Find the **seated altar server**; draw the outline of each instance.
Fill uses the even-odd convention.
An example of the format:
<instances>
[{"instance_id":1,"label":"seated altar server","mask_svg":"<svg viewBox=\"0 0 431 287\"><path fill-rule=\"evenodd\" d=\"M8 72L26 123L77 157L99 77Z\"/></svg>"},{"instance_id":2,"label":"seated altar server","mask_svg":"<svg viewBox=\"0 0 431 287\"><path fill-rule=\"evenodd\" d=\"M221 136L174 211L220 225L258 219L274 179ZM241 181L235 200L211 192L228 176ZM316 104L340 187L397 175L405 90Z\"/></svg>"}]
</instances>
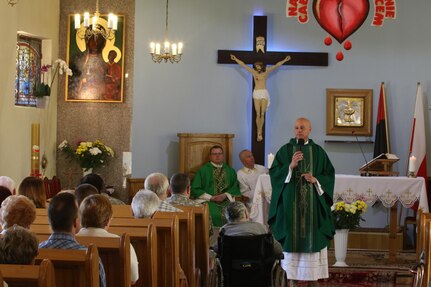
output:
<instances>
[{"instance_id":1,"label":"seated altar server","mask_svg":"<svg viewBox=\"0 0 431 287\"><path fill-rule=\"evenodd\" d=\"M242 195L245 199L246 206L250 210L253 200L254 193L257 181L260 175L268 172L267 168L261 165L255 164L255 160L253 155L250 150L245 149L239 153L239 157L241 161L244 166L237 171L237 176L240 190Z\"/></svg>"}]
</instances>

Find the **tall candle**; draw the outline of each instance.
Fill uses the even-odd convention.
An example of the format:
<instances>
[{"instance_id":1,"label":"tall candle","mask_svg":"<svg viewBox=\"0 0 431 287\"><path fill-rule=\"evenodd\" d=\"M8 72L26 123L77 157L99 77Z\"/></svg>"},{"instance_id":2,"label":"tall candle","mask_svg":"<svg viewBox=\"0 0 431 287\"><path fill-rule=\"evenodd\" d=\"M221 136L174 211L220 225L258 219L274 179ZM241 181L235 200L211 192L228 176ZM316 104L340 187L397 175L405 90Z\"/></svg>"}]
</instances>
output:
<instances>
[{"instance_id":1,"label":"tall candle","mask_svg":"<svg viewBox=\"0 0 431 287\"><path fill-rule=\"evenodd\" d=\"M31 128L31 176L39 176L39 171L40 161L39 157L40 149L40 127L39 123L32 123Z\"/></svg>"},{"instance_id":2,"label":"tall candle","mask_svg":"<svg viewBox=\"0 0 431 287\"><path fill-rule=\"evenodd\" d=\"M415 156L411 156L409 159L409 172L416 172L416 158Z\"/></svg>"},{"instance_id":3,"label":"tall candle","mask_svg":"<svg viewBox=\"0 0 431 287\"><path fill-rule=\"evenodd\" d=\"M270 153L269 153L267 157L267 162L268 168L271 168L272 164L274 160L274 154Z\"/></svg>"}]
</instances>

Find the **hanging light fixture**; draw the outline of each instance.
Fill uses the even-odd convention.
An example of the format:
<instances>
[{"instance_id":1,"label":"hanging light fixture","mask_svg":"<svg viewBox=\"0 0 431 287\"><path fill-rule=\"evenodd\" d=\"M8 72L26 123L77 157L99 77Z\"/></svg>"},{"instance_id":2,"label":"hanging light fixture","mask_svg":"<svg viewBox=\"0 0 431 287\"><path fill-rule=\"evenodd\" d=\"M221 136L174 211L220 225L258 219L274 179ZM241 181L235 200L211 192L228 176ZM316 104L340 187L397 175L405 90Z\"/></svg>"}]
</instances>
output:
<instances>
[{"instance_id":1,"label":"hanging light fixture","mask_svg":"<svg viewBox=\"0 0 431 287\"><path fill-rule=\"evenodd\" d=\"M8 4L12 6L12 7L19 2L17 1L19 0L7 0Z\"/></svg>"},{"instance_id":2,"label":"hanging light fixture","mask_svg":"<svg viewBox=\"0 0 431 287\"><path fill-rule=\"evenodd\" d=\"M172 63L178 63L181 59L183 47L183 42L175 43L170 43L168 39L168 0L166 1L165 36L165 41L163 47L164 49L162 54L161 51L161 43L150 42L150 53L154 62L159 63L164 59L165 63L169 60Z\"/></svg>"},{"instance_id":3,"label":"hanging light fixture","mask_svg":"<svg viewBox=\"0 0 431 287\"><path fill-rule=\"evenodd\" d=\"M88 39L92 37L96 38L101 36L107 40L112 40L115 36L115 31L117 30L118 18L117 16L111 13L108 16L107 24L105 19L100 18L99 7L99 0L96 0L96 9L90 22L90 13L86 12L83 15L83 29L81 26L81 14L75 14L75 29L77 30L77 34L80 39Z\"/></svg>"}]
</instances>

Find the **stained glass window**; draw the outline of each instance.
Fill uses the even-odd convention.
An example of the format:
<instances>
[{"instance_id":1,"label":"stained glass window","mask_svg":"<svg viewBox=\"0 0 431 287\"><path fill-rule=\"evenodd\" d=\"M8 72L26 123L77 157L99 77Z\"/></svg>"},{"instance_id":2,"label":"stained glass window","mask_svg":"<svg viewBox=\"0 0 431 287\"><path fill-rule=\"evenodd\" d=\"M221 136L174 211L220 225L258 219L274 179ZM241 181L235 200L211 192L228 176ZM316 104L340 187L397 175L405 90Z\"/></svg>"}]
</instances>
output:
<instances>
[{"instance_id":1,"label":"stained glass window","mask_svg":"<svg viewBox=\"0 0 431 287\"><path fill-rule=\"evenodd\" d=\"M22 106L36 106L36 99L34 95L36 86L40 79L41 51L42 43L40 39L33 38L25 36L18 35L17 44L16 72L15 85L15 105Z\"/></svg>"}]
</instances>

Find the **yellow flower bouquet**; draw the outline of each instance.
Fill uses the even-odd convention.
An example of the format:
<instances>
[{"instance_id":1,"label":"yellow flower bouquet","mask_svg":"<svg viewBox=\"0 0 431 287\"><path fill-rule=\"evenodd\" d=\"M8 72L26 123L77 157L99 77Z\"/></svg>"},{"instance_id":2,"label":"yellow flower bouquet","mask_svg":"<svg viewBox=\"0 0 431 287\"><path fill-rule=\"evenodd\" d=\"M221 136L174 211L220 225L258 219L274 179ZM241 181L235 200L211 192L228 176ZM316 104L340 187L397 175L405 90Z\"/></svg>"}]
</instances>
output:
<instances>
[{"instance_id":1,"label":"yellow flower bouquet","mask_svg":"<svg viewBox=\"0 0 431 287\"><path fill-rule=\"evenodd\" d=\"M94 142L90 142L80 141L74 149L65 139L58 147L58 149L64 152L68 158L77 160L80 167L86 170L103 166L105 166L109 159L109 158L114 157L114 153L113 149L106 145L98 139Z\"/></svg>"},{"instance_id":2,"label":"yellow flower bouquet","mask_svg":"<svg viewBox=\"0 0 431 287\"><path fill-rule=\"evenodd\" d=\"M358 200L350 204L346 203L342 201L337 202L331 207L334 220L335 228L338 229L354 229L359 227L361 221L365 221L361 215L366 212L367 208L367 204L362 200Z\"/></svg>"}]
</instances>

